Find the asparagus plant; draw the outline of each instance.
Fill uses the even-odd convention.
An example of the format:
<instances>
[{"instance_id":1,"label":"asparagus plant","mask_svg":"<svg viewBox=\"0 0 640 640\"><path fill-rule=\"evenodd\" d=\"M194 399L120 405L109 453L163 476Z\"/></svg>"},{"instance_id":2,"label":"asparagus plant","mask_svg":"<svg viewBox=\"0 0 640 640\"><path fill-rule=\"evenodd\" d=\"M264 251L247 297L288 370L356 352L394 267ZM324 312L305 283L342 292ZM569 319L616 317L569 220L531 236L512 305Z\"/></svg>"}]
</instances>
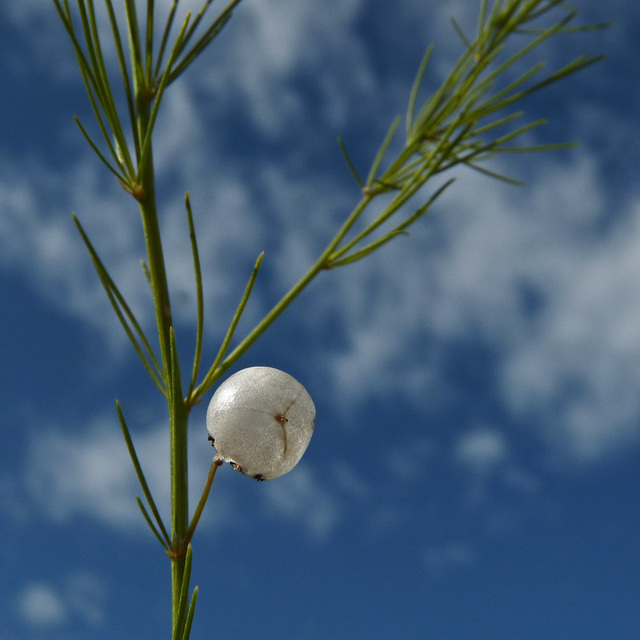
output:
<instances>
[{"instance_id":1,"label":"asparagus plant","mask_svg":"<svg viewBox=\"0 0 640 640\"><path fill-rule=\"evenodd\" d=\"M339 141L347 165L358 185L359 197L307 272L285 293L270 311L230 349L231 342L256 280L264 255L259 255L217 354L201 374L205 326L203 284L195 224L188 193L185 198L186 222L190 236L197 296L194 352L189 356L190 370L185 376L181 370L186 358L177 350L156 196L153 143L157 117L166 93L229 23L241 0L232 0L213 18L209 17L211 0L204 0L200 12L179 17L179 0L173 0L164 26L155 26L155 0L125 0L118 14L111 0L104 0L109 29L101 33L94 0L52 0L76 55L80 73L96 120L93 129L75 119L80 131L99 159L139 210L146 249L145 270L153 296L157 339L148 338L76 216L74 220L115 313L167 410L170 442L171 522L164 523L146 480L120 403L116 403L117 416L145 499L136 498L143 516L171 563L172 640L188 640L199 590L191 590L192 540L219 465L225 460L255 479L272 479L291 469L305 451L315 424L315 407L305 388L287 374L266 367L246 370L229 379L215 393L207 415L209 435L217 449L198 504L191 514L188 503L187 426L190 412L296 298L325 270L342 268L363 259L404 234L426 214L455 179L433 180L459 166L470 167L502 181L518 184L512 177L496 173L487 162L500 154L539 152L569 146L564 143L533 146L519 142L545 121L539 119L527 120L517 106L524 98L595 63L602 56L580 55L557 70L545 71L540 45L567 32L597 28L603 25L572 26L577 13L560 0L480 0L476 32L467 35L454 19L453 26L461 41L462 54L434 93L423 101L423 82L434 48L428 47L410 93L402 131L400 115L393 120L366 175L359 173L344 144ZM104 38L111 38L117 61L116 72L107 65L103 49ZM363 216L375 200L377 215ZM117 81L123 91L113 91Z\"/></svg>"}]
</instances>

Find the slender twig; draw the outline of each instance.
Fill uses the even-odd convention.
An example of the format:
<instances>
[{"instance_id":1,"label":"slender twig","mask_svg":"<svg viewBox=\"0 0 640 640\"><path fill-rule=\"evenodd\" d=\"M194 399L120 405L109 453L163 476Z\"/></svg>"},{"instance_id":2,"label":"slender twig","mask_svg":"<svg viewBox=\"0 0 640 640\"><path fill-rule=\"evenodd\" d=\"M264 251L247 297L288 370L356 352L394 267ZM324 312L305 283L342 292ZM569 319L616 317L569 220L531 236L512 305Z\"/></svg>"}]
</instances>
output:
<instances>
[{"instance_id":1,"label":"slender twig","mask_svg":"<svg viewBox=\"0 0 640 640\"><path fill-rule=\"evenodd\" d=\"M223 463L217 454L212 461L200 499L192 517L185 539L186 543L190 543L192 539L207 501L212 484L215 478L216 472L218 468Z\"/></svg>"}]
</instances>

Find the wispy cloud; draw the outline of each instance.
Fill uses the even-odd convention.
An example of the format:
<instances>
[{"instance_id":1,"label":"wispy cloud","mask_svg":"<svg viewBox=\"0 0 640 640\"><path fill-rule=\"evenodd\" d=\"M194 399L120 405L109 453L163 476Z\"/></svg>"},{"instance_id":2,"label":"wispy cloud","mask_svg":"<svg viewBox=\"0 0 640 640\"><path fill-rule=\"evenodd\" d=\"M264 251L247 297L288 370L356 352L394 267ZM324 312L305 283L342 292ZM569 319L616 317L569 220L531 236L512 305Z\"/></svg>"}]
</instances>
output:
<instances>
[{"instance_id":1,"label":"wispy cloud","mask_svg":"<svg viewBox=\"0 0 640 640\"><path fill-rule=\"evenodd\" d=\"M135 502L136 494L144 499L115 418L96 421L80 434L48 426L32 439L24 465L22 485L28 511L35 507L39 516L62 524L71 522L78 517L89 517L127 535L149 535L148 529ZM242 488L222 477L215 482L211 499L214 508L205 510L199 528L203 531L235 528L239 518L256 525L255 519L282 518L298 526L317 542L326 540L342 517L344 501L334 489L332 483L322 482L314 468L304 463L282 479L257 485L244 478ZM168 527L169 481L168 431L164 425L159 425L140 433L132 434L141 464L157 505ZM206 441L204 428L201 440L195 439L190 448L190 505L197 503L214 452ZM345 478L344 468L338 475L343 481L343 493L353 496L354 491L361 493L367 490L365 485L353 486L353 474ZM237 506L248 505L247 500L253 501L252 506L241 513ZM232 474L231 470L225 466L218 475Z\"/></svg>"},{"instance_id":2,"label":"wispy cloud","mask_svg":"<svg viewBox=\"0 0 640 640\"><path fill-rule=\"evenodd\" d=\"M441 202L431 218L408 239L400 239L385 250L385 261L370 260L367 273L355 269L339 286L345 315L346 349L332 356L337 388L352 398L362 389L396 390L423 403L428 389L441 388L440 367L449 346L461 340L474 340L490 349L496 358L500 393L504 403L516 419L522 419L563 456L584 461L600 459L638 440L637 421L640 377L632 364L638 360L638 345L633 328L640 314L640 293L636 284L638 270L637 249L638 204L631 193L626 205L612 217L608 210L609 197L593 155L574 154L568 164L550 160L534 167L525 190L504 187L473 176L463 176ZM387 264L402 265L402 269L389 269Z\"/></svg>"},{"instance_id":3,"label":"wispy cloud","mask_svg":"<svg viewBox=\"0 0 640 640\"><path fill-rule=\"evenodd\" d=\"M48 627L61 625L65 620L67 616L67 612L63 600L55 589L47 583L34 583L24 588L19 597L18 603L18 607L20 614L24 621L34 626L44 626Z\"/></svg>"},{"instance_id":4,"label":"wispy cloud","mask_svg":"<svg viewBox=\"0 0 640 640\"><path fill-rule=\"evenodd\" d=\"M17 594L16 610L23 623L32 628L58 630L73 619L80 620L91 627L98 627L104 619L106 592L104 585L92 575L82 572L77 572L55 581L38 581L27 584Z\"/></svg>"},{"instance_id":5,"label":"wispy cloud","mask_svg":"<svg viewBox=\"0 0 640 640\"><path fill-rule=\"evenodd\" d=\"M267 501L265 505L265 513L272 517L283 518L297 523L305 528L311 538L319 542L325 540L342 517L343 508L327 486L308 466L302 463L296 470L278 482L269 482L265 489Z\"/></svg>"},{"instance_id":6,"label":"wispy cloud","mask_svg":"<svg viewBox=\"0 0 640 640\"><path fill-rule=\"evenodd\" d=\"M456 462L474 473L485 474L499 466L503 465L509 454L507 444L504 437L499 431L486 428L481 428L465 434L457 442L454 453L454 458Z\"/></svg>"},{"instance_id":7,"label":"wispy cloud","mask_svg":"<svg viewBox=\"0 0 640 640\"><path fill-rule=\"evenodd\" d=\"M135 501L136 494L144 499L115 416L112 420L100 418L81 433L60 429L50 424L31 440L24 465L23 485L32 505L37 505L38 513L54 521L67 522L79 516L89 516L122 532L136 534L149 532ZM167 470L169 465L168 440L168 427L160 424L140 433L132 433L139 459L160 513L168 519L169 485ZM191 489L190 502L196 505L213 455L211 449L206 446L204 431L199 447L195 441L190 454ZM218 514L224 513L227 502L224 491L217 491L216 506ZM206 510L200 525L206 527L212 525Z\"/></svg>"}]
</instances>

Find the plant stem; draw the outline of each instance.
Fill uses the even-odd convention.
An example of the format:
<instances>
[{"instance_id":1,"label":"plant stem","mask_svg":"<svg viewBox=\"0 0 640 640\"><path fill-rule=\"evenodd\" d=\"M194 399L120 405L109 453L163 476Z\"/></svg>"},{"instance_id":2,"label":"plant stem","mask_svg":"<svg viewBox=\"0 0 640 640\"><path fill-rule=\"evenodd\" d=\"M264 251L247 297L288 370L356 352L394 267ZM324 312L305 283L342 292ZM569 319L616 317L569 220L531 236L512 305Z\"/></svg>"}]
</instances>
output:
<instances>
[{"instance_id":1,"label":"plant stem","mask_svg":"<svg viewBox=\"0 0 640 640\"><path fill-rule=\"evenodd\" d=\"M188 416L182 396L177 352L172 346L172 315L156 202L153 157L150 151L139 169L139 189L138 198L144 231L149 271L154 300L156 320L158 331L169 412L170 431L171 489L171 549L170 556L172 563L172 613L173 627L177 624L186 550L185 541L189 524L188 501L188 469L187 446ZM151 101L146 88L136 86L136 97L139 117L138 128L142 139L149 123Z\"/></svg>"}]
</instances>

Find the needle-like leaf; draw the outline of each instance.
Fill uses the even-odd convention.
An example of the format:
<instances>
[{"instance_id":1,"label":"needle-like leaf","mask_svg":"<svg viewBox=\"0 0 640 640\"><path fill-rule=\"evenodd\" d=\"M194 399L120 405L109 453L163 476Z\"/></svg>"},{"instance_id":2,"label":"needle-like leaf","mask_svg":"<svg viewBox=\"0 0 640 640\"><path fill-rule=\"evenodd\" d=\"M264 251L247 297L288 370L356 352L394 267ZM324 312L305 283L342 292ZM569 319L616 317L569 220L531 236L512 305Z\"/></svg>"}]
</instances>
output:
<instances>
[{"instance_id":1,"label":"needle-like leaf","mask_svg":"<svg viewBox=\"0 0 640 640\"><path fill-rule=\"evenodd\" d=\"M198 594L198 585L194 589L192 596L191 601L184 626L184 631L182 636L182 640L189 640L190 634L196 606Z\"/></svg>"},{"instance_id":2,"label":"needle-like leaf","mask_svg":"<svg viewBox=\"0 0 640 640\"><path fill-rule=\"evenodd\" d=\"M119 402L116 400L116 408L123 435L137 476L148 504L155 519L162 536L161 543L164 539L164 546L169 547L171 544L171 540L164 525L154 501L144 474L139 461L134 445ZM143 508L143 514L145 513Z\"/></svg>"},{"instance_id":3,"label":"needle-like leaf","mask_svg":"<svg viewBox=\"0 0 640 640\"><path fill-rule=\"evenodd\" d=\"M200 261L197 242L190 201L188 192L185 197L185 201L193 259L196 289L197 311L196 334L196 341L192 374L187 395L187 398L190 398L197 379L201 360L203 336L204 316L203 286Z\"/></svg>"},{"instance_id":4,"label":"needle-like leaf","mask_svg":"<svg viewBox=\"0 0 640 640\"><path fill-rule=\"evenodd\" d=\"M128 337L149 375L162 393L166 393L161 369L157 359L143 331L129 307L104 266L97 253L76 216L73 216L74 221L89 252L96 271L110 302Z\"/></svg>"},{"instance_id":5,"label":"needle-like leaf","mask_svg":"<svg viewBox=\"0 0 640 640\"><path fill-rule=\"evenodd\" d=\"M258 257L244 291L243 295L234 315L228 330L212 365L201 384L194 390L187 402L188 407L195 404L217 379L222 372L218 370L218 366L224 357L249 298L256 279L264 256L264 251Z\"/></svg>"},{"instance_id":6,"label":"needle-like leaf","mask_svg":"<svg viewBox=\"0 0 640 640\"><path fill-rule=\"evenodd\" d=\"M182 579L182 587L179 600L178 617L174 619L173 636L173 640L181 640L183 637L185 622L187 618L188 609L190 608L189 603L189 591L192 561L192 549L190 543L187 548L184 566L184 571Z\"/></svg>"}]
</instances>

